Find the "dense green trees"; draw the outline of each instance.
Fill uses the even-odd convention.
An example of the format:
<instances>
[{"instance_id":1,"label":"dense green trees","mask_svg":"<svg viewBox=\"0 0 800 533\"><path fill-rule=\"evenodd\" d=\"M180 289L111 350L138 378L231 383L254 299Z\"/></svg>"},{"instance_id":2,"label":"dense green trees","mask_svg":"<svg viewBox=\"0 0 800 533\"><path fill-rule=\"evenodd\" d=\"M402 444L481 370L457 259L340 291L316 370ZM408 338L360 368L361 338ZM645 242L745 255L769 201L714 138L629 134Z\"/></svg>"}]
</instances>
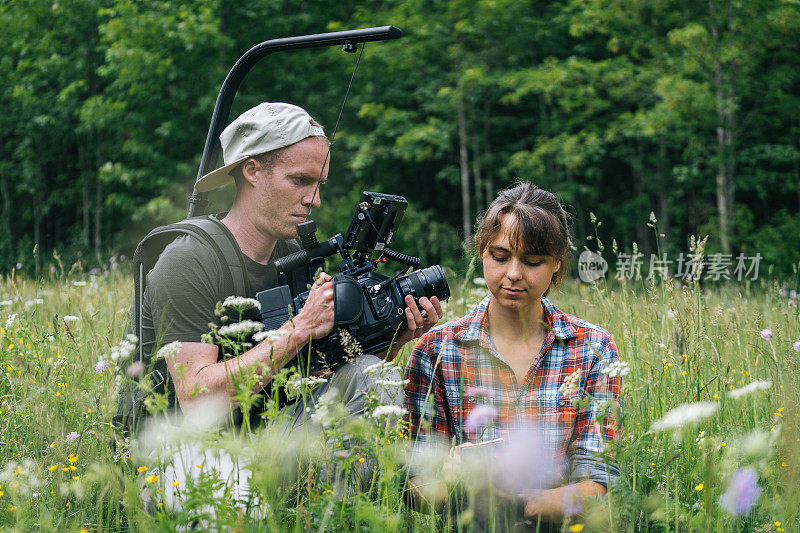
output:
<instances>
[{"instance_id":1,"label":"dense green trees","mask_svg":"<svg viewBox=\"0 0 800 533\"><path fill-rule=\"evenodd\" d=\"M405 37L397 42L368 44L334 149L332 178L323 193L327 207L317 214L324 234L342 230L359 191L368 188L406 195L412 203L397 246L450 265L477 214L501 187L520 177L555 191L573 210L577 247L592 231L589 212L603 221L601 236L627 250L635 240L646 255L656 248L645 222L654 211L667 253L687 252L689 234L710 233L710 252L761 254L781 275L790 275L800 256L800 128L796 112L800 98L800 7L782 0L682 2L565 0L560 2L396 0L351 4L207 0L139 2L135 0L72 0L63 3L15 0L0 7L0 107L0 268L7 270L18 261L30 266L32 245L90 258L109 250L128 251L152 225L181 218L192 185L216 94L228 69L240 54L257 42L283 36L391 24L403 29ZM334 123L355 56L332 49L273 55L256 67L241 88L233 114L265 99L298 102L330 128ZM224 206L231 190L216 193L212 206Z\"/></svg>"}]
</instances>

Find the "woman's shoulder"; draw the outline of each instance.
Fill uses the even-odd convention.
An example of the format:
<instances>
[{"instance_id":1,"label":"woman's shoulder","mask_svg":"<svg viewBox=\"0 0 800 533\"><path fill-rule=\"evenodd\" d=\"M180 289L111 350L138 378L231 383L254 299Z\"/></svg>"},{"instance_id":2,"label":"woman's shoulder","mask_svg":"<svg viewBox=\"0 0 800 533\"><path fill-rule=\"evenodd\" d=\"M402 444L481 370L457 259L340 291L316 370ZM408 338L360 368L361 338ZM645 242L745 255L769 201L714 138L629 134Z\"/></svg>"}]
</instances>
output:
<instances>
[{"instance_id":1,"label":"woman's shoulder","mask_svg":"<svg viewBox=\"0 0 800 533\"><path fill-rule=\"evenodd\" d=\"M489 297L487 296L465 315L448 321L445 323L436 326L420 338L418 345L430 346L441 345L442 343L468 341L478 339L480 335L480 329L485 317L486 311L488 305Z\"/></svg>"}]
</instances>

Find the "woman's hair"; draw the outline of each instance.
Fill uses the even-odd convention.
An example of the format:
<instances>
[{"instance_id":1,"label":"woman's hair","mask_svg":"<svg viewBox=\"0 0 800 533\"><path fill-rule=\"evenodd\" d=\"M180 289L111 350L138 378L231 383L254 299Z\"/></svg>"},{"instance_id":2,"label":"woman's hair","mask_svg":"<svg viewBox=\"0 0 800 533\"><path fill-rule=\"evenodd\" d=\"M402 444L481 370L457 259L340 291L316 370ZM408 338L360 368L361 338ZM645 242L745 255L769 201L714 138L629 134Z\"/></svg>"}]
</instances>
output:
<instances>
[{"instance_id":1,"label":"woman's hair","mask_svg":"<svg viewBox=\"0 0 800 533\"><path fill-rule=\"evenodd\" d=\"M502 218L506 215L512 216L515 222L511 228L510 243L517 249L533 255L551 256L561 261L561 267L554 275L550 287L558 287L565 277L569 252L569 237L568 216L560 203L552 193L541 189L532 184L524 182L511 188L502 190L479 220L475 237L475 246L481 257L489 244L494 241L502 230Z\"/></svg>"}]
</instances>

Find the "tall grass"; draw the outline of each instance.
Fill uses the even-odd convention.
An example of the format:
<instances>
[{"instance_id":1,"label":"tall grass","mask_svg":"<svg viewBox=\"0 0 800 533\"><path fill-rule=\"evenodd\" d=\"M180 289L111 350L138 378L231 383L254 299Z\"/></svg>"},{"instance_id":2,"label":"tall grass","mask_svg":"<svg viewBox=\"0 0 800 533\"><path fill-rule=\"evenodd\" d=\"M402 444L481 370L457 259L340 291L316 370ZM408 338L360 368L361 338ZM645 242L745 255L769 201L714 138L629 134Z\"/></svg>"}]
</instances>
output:
<instances>
[{"instance_id":1,"label":"tall grass","mask_svg":"<svg viewBox=\"0 0 800 533\"><path fill-rule=\"evenodd\" d=\"M121 340L130 305L131 281L122 268L98 275L58 271L41 281L7 276L0 284L0 526L4 530L172 530L179 528L258 530L433 530L447 526L470 527L469 512L457 524L433 513L414 513L402 502L404 439L388 420L372 417L334 424L322 438L307 444L269 427L245 436L216 431L202 441L209 449L220 450L251 465L251 497L238 496L209 469L190 483L173 487L165 482L159 457L126 450L124 441L113 449L116 381L124 366L120 360L99 373L95 368ZM800 300L779 295L778 285L764 281L722 284L624 283L612 286L569 283L550 297L558 307L608 329L616 340L622 360L630 362L631 373L624 378L622 430L610 449L624 474L606 498L592 502L563 527L591 531L800 531L800 394L797 352L792 344L800 339ZM754 468L762 493L751 510L740 517L718 503L736 470L742 468ZM652 424L678 405L703 401L720 404L711 416L664 431L651 431ZM446 305L446 319L461 316L483 296L485 289L471 280L451 280L454 295ZM760 379L772 386L733 399L729 392ZM169 491L183 499L177 510L163 504ZM375 460L380 468L371 471L361 466ZM365 470L371 477L356 480Z\"/></svg>"}]
</instances>

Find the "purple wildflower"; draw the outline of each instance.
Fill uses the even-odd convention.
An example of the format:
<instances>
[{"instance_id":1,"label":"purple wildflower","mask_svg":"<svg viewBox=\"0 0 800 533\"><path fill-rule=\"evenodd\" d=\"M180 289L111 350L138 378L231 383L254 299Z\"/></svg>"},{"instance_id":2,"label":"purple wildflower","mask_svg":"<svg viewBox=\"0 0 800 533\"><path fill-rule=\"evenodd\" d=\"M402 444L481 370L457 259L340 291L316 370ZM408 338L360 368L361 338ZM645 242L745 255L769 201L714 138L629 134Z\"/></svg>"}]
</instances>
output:
<instances>
[{"instance_id":1,"label":"purple wildflower","mask_svg":"<svg viewBox=\"0 0 800 533\"><path fill-rule=\"evenodd\" d=\"M719 501L719 505L727 512L732 515L741 516L749 514L758 499L762 490L758 483L758 476L755 470L750 467L745 468L740 468L735 471L728 484L725 493L720 496Z\"/></svg>"},{"instance_id":2,"label":"purple wildflower","mask_svg":"<svg viewBox=\"0 0 800 533\"><path fill-rule=\"evenodd\" d=\"M16 265L16 270L21 270L23 266L21 262L18 262Z\"/></svg>"},{"instance_id":3,"label":"purple wildflower","mask_svg":"<svg viewBox=\"0 0 800 533\"><path fill-rule=\"evenodd\" d=\"M136 361L128 367L126 371L127 375L131 378L136 378L142 375L144 371L144 365L142 361Z\"/></svg>"},{"instance_id":4,"label":"purple wildflower","mask_svg":"<svg viewBox=\"0 0 800 533\"><path fill-rule=\"evenodd\" d=\"M77 440L79 436L79 434L78 433L73 431L68 434L67 434L65 438L66 442L71 443Z\"/></svg>"},{"instance_id":5,"label":"purple wildflower","mask_svg":"<svg viewBox=\"0 0 800 533\"><path fill-rule=\"evenodd\" d=\"M768 341L771 340L773 334L771 330L769 329L764 329L760 332L760 336L764 339Z\"/></svg>"},{"instance_id":6,"label":"purple wildflower","mask_svg":"<svg viewBox=\"0 0 800 533\"><path fill-rule=\"evenodd\" d=\"M566 516L574 516L580 513L583 509L583 503L577 487L573 486L566 486L562 492L561 502L563 511Z\"/></svg>"},{"instance_id":7,"label":"purple wildflower","mask_svg":"<svg viewBox=\"0 0 800 533\"><path fill-rule=\"evenodd\" d=\"M482 404L474 407L469 413L464 424L464 429L469 432L475 432L479 429L488 426L498 415L498 409L488 405Z\"/></svg>"},{"instance_id":8,"label":"purple wildflower","mask_svg":"<svg viewBox=\"0 0 800 533\"><path fill-rule=\"evenodd\" d=\"M105 360L100 360L95 366L95 372L99 374L103 373L108 367L109 366L109 362Z\"/></svg>"},{"instance_id":9,"label":"purple wildflower","mask_svg":"<svg viewBox=\"0 0 800 533\"><path fill-rule=\"evenodd\" d=\"M91 276L95 276L100 273L100 269L98 268L94 268L90 270L89 275Z\"/></svg>"},{"instance_id":10,"label":"purple wildflower","mask_svg":"<svg viewBox=\"0 0 800 533\"><path fill-rule=\"evenodd\" d=\"M796 290L791 290L789 294L790 298L795 299L800 299L800 295L798 294Z\"/></svg>"},{"instance_id":11,"label":"purple wildflower","mask_svg":"<svg viewBox=\"0 0 800 533\"><path fill-rule=\"evenodd\" d=\"M800 352L800 340L794 342L792 346L795 351Z\"/></svg>"},{"instance_id":12,"label":"purple wildflower","mask_svg":"<svg viewBox=\"0 0 800 533\"><path fill-rule=\"evenodd\" d=\"M551 488L560 477L564 470L557 446L548 441L541 428L529 425L512 428L506 436L502 445L498 447L494 456L495 485L511 494L524 494L533 490Z\"/></svg>"},{"instance_id":13,"label":"purple wildflower","mask_svg":"<svg viewBox=\"0 0 800 533\"><path fill-rule=\"evenodd\" d=\"M491 396L491 392L488 388L484 387L475 386L471 386L466 389L465 394L465 398L470 398L485 397L487 398Z\"/></svg>"},{"instance_id":14,"label":"purple wildflower","mask_svg":"<svg viewBox=\"0 0 800 533\"><path fill-rule=\"evenodd\" d=\"M787 290L782 288L782 289L779 290L779 295L783 297L787 297L788 296L788 292Z\"/></svg>"}]
</instances>

